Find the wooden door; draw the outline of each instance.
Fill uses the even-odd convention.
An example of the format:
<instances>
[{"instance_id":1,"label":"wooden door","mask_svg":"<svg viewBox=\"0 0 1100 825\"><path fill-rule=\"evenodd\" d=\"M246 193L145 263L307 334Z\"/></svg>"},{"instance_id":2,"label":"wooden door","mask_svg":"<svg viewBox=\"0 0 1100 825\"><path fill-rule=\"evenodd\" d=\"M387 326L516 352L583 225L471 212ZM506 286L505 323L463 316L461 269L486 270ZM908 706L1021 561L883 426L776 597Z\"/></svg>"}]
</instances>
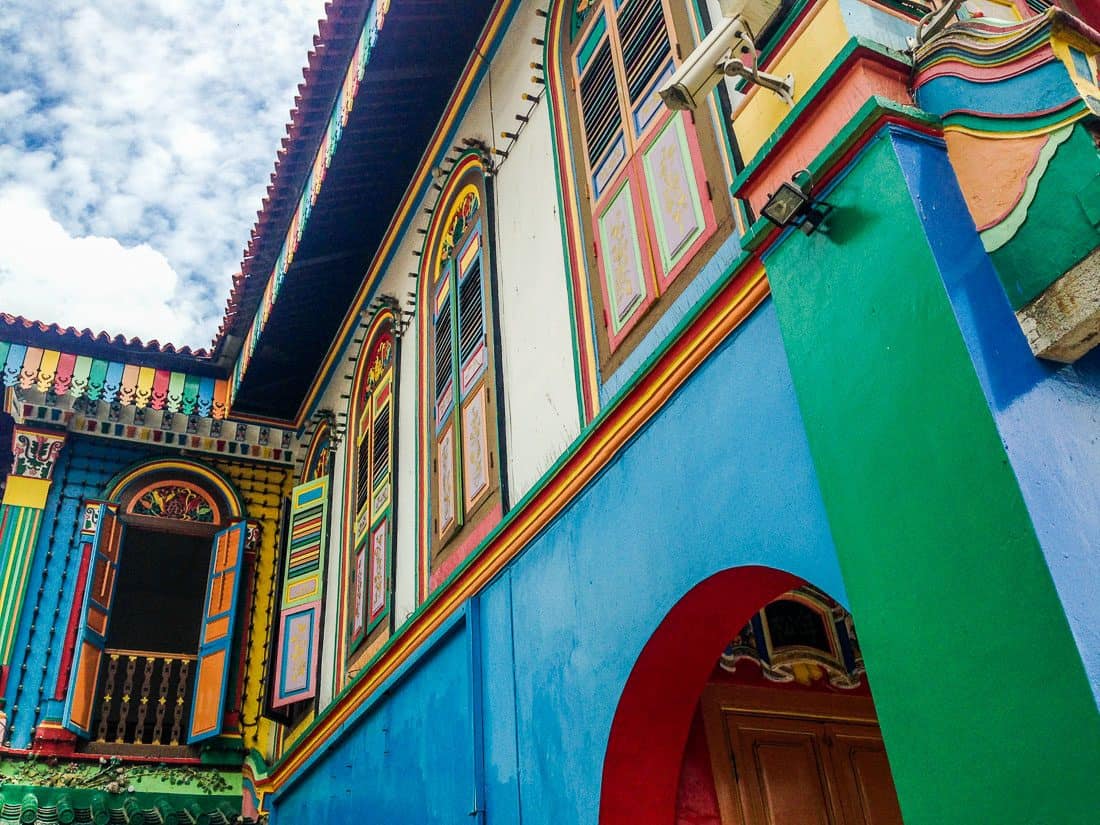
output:
<instances>
[{"instance_id":1,"label":"wooden door","mask_svg":"<svg viewBox=\"0 0 1100 825\"><path fill-rule=\"evenodd\" d=\"M737 714L725 714L726 735L737 771L741 812L744 822L756 825L833 825L838 821L833 805L836 783L830 775L830 764L826 748L817 724L797 719L780 719Z\"/></svg>"},{"instance_id":2,"label":"wooden door","mask_svg":"<svg viewBox=\"0 0 1100 825\"><path fill-rule=\"evenodd\" d=\"M723 825L900 825L902 820L882 739L869 697L800 696L794 693L712 685L704 695L703 710Z\"/></svg>"},{"instance_id":3,"label":"wooden door","mask_svg":"<svg viewBox=\"0 0 1100 825\"><path fill-rule=\"evenodd\" d=\"M824 729L838 786L838 796L843 815L842 822L857 825L900 825L902 818L882 738L877 725L853 725L827 724Z\"/></svg>"}]
</instances>

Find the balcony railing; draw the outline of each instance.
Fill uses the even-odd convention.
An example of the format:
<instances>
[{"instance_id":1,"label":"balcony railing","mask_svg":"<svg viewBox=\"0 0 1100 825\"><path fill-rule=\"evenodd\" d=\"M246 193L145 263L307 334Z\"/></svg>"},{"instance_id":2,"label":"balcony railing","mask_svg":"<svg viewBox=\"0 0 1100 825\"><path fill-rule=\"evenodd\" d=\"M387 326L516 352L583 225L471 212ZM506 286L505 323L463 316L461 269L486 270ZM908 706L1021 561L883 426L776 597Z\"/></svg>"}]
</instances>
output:
<instances>
[{"instance_id":1,"label":"balcony railing","mask_svg":"<svg viewBox=\"0 0 1100 825\"><path fill-rule=\"evenodd\" d=\"M95 742L134 745L177 746L184 744L183 735L189 718L196 656L107 648L99 681L98 713L93 725Z\"/></svg>"}]
</instances>

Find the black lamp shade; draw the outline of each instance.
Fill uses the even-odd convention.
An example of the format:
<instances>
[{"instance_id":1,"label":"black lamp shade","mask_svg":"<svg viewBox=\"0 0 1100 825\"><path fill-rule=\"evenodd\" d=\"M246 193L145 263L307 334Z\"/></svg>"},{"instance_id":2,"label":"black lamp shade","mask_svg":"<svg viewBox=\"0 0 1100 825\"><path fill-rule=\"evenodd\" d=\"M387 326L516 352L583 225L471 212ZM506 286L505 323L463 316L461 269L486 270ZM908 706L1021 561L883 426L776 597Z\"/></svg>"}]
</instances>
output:
<instances>
[{"instance_id":1,"label":"black lamp shade","mask_svg":"<svg viewBox=\"0 0 1100 825\"><path fill-rule=\"evenodd\" d=\"M789 225L802 211L809 201L808 196L799 188L788 182L784 182L774 194L772 194L762 210L763 215L770 221L778 226L783 227Z\"/></svg>"}]
</instances>

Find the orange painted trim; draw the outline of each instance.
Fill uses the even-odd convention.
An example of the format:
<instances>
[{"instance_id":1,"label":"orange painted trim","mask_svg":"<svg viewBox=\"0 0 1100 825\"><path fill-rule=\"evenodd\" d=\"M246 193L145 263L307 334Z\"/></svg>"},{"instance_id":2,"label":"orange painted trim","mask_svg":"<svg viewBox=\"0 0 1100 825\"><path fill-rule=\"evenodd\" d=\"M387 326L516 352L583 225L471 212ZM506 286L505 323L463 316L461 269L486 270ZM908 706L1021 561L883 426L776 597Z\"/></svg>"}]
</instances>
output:
<instances>
[{"instance_id":1,"label":"orange painted trim","mask_svg":"<svg viewBox=\"0 0 1100 825\"><path fill-rule=\"evenodd\" d=\"M494 533L480 552L366 670L358 682L353 683L312 730L308 731L262 781L257 781L257 790L265 794L278 791L352 716L367 698L375 691L472 596L482 589L513 559L603 470L642 428L661 409L707 357L765 300L770 290L761 262L753 258L658 360L643 379L589 431L567 461L544 483L543 490Z\"/></svg>"}]
</instances>

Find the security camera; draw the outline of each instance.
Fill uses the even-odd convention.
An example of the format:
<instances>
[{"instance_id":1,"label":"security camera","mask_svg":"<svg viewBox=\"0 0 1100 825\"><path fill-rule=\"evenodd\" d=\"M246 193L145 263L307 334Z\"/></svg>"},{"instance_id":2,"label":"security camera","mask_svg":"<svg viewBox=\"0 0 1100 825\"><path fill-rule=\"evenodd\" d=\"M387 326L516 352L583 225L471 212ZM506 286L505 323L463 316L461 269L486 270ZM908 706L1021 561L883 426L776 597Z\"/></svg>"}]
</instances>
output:
<instances>
[{"instance_id":1,"label":"security camera","mask_svg":"<svg viewBox=\"0 0 1100 825\"><path fill-rule=\"evenodd\" d=\"M778 78L756 70L757 51L753 32L762 29L770 22L779 6L779 0L722 0L723 13L737 15L725 17L691 54L687 56L674 74L658 91L666 106L673 110L694 109L701 104L724 76L741 77L770 89L790 103L793 90L793 77Z\"/></svg>"}]
</instances>

